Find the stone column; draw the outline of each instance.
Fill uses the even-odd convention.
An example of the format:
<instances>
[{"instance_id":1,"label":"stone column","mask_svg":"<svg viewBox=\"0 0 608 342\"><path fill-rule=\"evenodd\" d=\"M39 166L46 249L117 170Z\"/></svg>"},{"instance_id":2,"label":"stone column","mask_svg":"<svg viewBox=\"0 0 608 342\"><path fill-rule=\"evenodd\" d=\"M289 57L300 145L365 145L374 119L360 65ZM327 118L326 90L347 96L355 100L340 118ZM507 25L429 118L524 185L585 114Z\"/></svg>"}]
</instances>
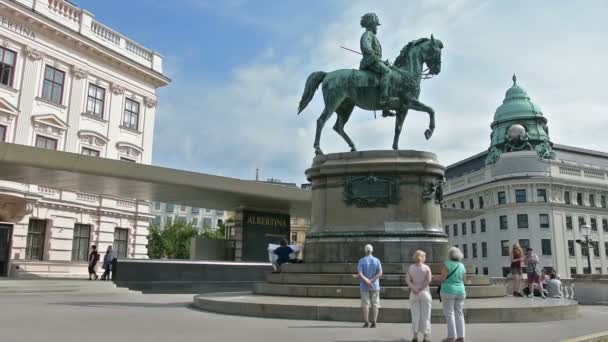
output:
<instances>
[{"instance_id":1,"label":"stone column","mask_svg":"<svg viewBox=\"0 0 608 342\"><path fill-rule=\"evenodd\" d=\"M24 62L22 82L20 90L19 105L20 113L17 118L15 141L15 143L25 145L30 145L29 133L30 133L32 111L34 102L39 88L38 77L41 61L44 57L43 53L26 46L24 49Z\"/></svg>"}]
</instances>

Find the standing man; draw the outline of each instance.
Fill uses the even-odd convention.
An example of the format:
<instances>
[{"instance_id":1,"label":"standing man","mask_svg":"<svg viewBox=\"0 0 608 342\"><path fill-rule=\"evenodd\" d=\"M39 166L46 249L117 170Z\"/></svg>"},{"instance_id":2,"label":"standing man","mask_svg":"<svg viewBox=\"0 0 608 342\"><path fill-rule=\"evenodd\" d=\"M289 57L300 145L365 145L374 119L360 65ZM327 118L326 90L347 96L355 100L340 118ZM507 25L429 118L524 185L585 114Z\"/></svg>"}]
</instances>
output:
<instances>
[{"instance_id":1,"label":"standing man","mask_svg":"<svg viewBox=\"0 0 608 342\"><path fill-rule=\"evenodd\" d=\"M97 251L97 247L94 245L92 246L91 247L91 252L88 259L88 264L89 280L93 279L96 280L98 279L95 268L97 263L100 259L100 255Z\"/></svg>"},{"instance_id":2,"label":"standing man","mask_svg":"<svg viewBox=\"0 0 608 342\"><path fill-rule=\"evenodd\" d=\"M382 61L382 48L377 36L377 28L380 24L378 16L374 13L366 13L361 19L360 25L366 29L360 40L360 47L363 57L360 63L359 70L367 70L379 76L380 78L379 90L380 94L378 103L383 110L383 116L395 116L391 113L390 103L395 100L399 100L396 98L389 98L390 73L391 71L389 61Z\"/></svg>"},{"instance_id":3,"label":"standing man","mask_svg":"<svg viewBox=\"0 0 608 342\"><path fill-rule=\"evenodd\" d=\"M543 289L541 277L541 268L539 256L534 253L532 248L528 247L526 251L527 253L525 259L527 278L528 287L529 291L528 298L534 298L534 284L537 285L540 292L542 298L546 298Z\"/></svg>"},{"instance_id":4,"label":"standing man","mask_svg":"<svg viewBox=\"0 0 608 342\"><path fill-rule=\"evenodd\" d=\"M358 265L358 276L360 280L360 287L361 303L364 323L363 327L366 328L368 327L375 328L377 322L378 312L380 305L379 299L380 285L379 279L383 274L380 260L372 255L373 251L373 247L368 243L364 248L366 256L360 259ZM369 322L369 309L371 305L372 315L371 326Z\"/></svg>"}]
</instances>

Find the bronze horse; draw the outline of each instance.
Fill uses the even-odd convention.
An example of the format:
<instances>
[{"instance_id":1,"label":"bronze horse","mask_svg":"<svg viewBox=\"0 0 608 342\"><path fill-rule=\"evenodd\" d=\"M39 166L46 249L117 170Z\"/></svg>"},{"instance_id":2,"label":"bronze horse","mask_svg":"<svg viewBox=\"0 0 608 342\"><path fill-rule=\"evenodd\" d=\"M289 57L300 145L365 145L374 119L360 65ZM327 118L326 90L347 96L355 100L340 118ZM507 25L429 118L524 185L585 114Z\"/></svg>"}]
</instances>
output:
<instances>
[{"instance_id":1,"label":"bronze horse","mask_svg":"<svg viewBox=\"0 0 608 342\"><path fill-rule=\"evenodd\" d=\"M323 154L320 145L321 132L327 120L336 112L338 116L334 129L348 144L352 151L356 151L356 147L344 130L345 125L349 119L355 106L367 110L382 110L378 103L379 97L378 79L376 75L366 71L350 69L340 69L328 73L320 71L311 73L306 82L305 88L298 109L298 114L303 111L312 99L319 85L322 84L325 107L317 121L316 133L314 145L316 155ZM408 43L401 51L391 68L390 79L389 96L400 99L390 104L390 109L395 111L396 120L395 125L395 133L392 148L397 150L403 123L409 109L427 112L430 118L429 128L425 132L426 140L431 137L435 128L434 110L418 100L420 92L420 83L423 76L423 65L427 64L429 75L438 75L441 70L441 51L444 43L432 36L429 38L422 38Z\"/></svg>"}]
</instances>

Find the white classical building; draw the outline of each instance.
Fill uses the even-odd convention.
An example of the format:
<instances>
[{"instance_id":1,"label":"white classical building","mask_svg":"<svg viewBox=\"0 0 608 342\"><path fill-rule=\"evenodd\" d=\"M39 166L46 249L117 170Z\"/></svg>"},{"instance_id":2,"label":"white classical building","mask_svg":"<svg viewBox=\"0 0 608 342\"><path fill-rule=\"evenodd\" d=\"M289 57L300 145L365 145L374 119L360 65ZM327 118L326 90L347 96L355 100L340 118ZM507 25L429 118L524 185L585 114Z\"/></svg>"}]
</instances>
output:
<instances>
[{"instance_id":1,"label":"white classical building","mask_svg":"<svg viewBox=\"0 0 608 342\"><path fill-rule=\"evenodd\" d=\"M184 205L179 205L157 202L153 202L151 211L154 216L153 223L162 227L166 224L170 224L173 222L182 221L190 224L201 231L218 229L218 224L221 222L226 222L231 213L220 209L209 209L205 208L191 207Z\"/></svg>"},{"instance_id":2,"label":"white classical building","mask_svg":"<svg viewBox=\"0 0 608 342\"><path fill-rule=\"evenodd\" d=\"M449 166L446 170L446 182L444 186L444 206L454 208L483 210L484 214L474 219L466 220L453 220L444 222L446 232L452 245L459 247L465 255L465 262L476 266L479 273L495 276L504 276L508 274L510 265L509 252L516 241L524 248L530 246L541 259L542 266L556 270L563 277L590 272L608 274L608 154L574 147L552 144L549 139L547 121L537 105L532 102L524 89L515 83L507 92L504 103L497 109L492 126L492 142L489 150ZM591 225L591 240L598 242L591 250L582 247L575 240L586 240L581 229L585 225ZM591 269L587 267L590 253Z\"/></svg>"},{"instance_id":3,"label":"white classical building","mask_svg":"<svg viewBox=\"0 0 608 342\"><path fill-rule=\"evenodd\" d=\"M95 20L93 14L64 0L0 0L0 141L133 162L150 164L152 156L153 136L157 98L156 89L171 82L163 73L161 56ZM0 224L0 276L7 274L12 263L13 268L34 273L57 272L71 272L72 268L85 266L90 245L97 244L102 251L112 244L120 258L147 258L147 229L152 216L147 202L121 198L111 198L38 186L0 181L0 194L26 198L32 211L16 224Z\"/></svg>"}]
</instances>

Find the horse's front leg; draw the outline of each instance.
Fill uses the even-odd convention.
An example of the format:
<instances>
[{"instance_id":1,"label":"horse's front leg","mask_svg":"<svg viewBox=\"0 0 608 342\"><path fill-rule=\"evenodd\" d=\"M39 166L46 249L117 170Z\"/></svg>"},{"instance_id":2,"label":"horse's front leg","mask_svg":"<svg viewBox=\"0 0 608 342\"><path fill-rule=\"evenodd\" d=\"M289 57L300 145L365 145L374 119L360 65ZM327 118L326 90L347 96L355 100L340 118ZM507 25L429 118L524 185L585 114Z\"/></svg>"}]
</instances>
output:
<instances>
[{"instance_id":1,"label":"horse's front leg","mask_svg":"<svg viewBox=\"0 0 608 342\"><path fill-rule=\"evenodd\" d=\"M394 139L392 148L394 149L392 150L399 150L398 145L401 132L405 117L406 117L408 108L403 108L399 110L398 110L396 114L395 129Z\"/></svg>"},{"instance_id":2,"label":"horse's front leg","mask_svg":"<svg viewBox=\"0 0 608 342\"><path fill-rule=\"evenodd\" d=\"M431 137L434 131L435 127L435 112L431 107L426 105L417 99L411 98L408 100L409 108L414 110L426 112L429 114L430 124L429 122L429 127L425 132L425 136L427 140Z\"/></svg>"}]
</instances>

